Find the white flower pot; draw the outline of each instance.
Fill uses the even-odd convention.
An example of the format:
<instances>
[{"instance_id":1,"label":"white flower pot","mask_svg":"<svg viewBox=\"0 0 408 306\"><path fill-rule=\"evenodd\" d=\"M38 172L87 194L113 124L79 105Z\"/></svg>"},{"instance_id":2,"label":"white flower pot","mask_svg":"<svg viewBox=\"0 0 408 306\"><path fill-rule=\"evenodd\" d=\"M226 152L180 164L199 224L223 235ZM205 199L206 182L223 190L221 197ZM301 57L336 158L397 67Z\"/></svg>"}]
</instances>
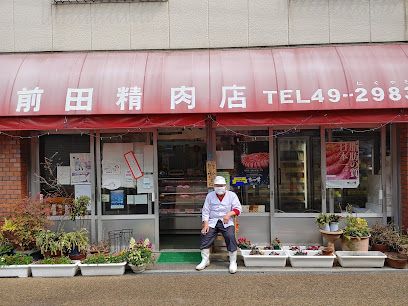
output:
<instances>
[{"instance_id":1,"label":"white flower pot","mask_svg":"<svg viewBox=\"0 0 408 306\"><path fill-rule=\"evenodd\" d=\"M330 225L328 224L324 224L326 225L322 225L321 224L320 229L326 231L330 231Z\"/></svg>"},{"instance_id":2,"label":"white flower pot","mask_svg":"<svg viewBox=\"0 0 408 306\"><path fill-rule=\"evenodd\" d=\"M71 264L30 264L31 272L33 277L74 277L78 269L78 263L73 263Z\"/></svg>"},{"instance_id":3,"label":"white flower pot","mask_svg":"<svg viewBox=\"0 0 408 306\"><path fill-rule=\"evenodd\" d=\"M351 267L372 268L380 268L384 266L384 262L387 257L384 253L377 251L336 251L335 253L337 257L339 264L343 267Z\"/></svg>"},{"instance_id":4,"label":"white flower pot","mask_svg":"<svg viewBox=\"0 0 408 306\"><path fill-rule=\"evenodd\" d=\"M30 269L29 265L11 265L7 266L1 266L0 269L0 277L26 277L30 276Z\"/></svg>"},{"instance_id":5,"label":"white flower pot","mask_svg":"<svg viewBox=\"0 0 408 306\"><path fill-rule=\"evenodd\" d=\"M284 267L286 264L287 255L285 251L281 250L268 250L262 251L266 254L264 255L249 255L250 250L248 250L247 255L242 255L243 257L245 266L250 267ZM268 255L272 252L274 252L280 254L278 255Z\"/></svg>"},{"instance_id":6,"label":"white flower pot","mask_svg":"<svg viewBox=\"0 0 408 306\"><path fill-rule=\"evenodd\" d=\"M141 273L145 271L146 270L146 266L144 265L138 266L130 264L129 265L129 266L134 273Z\"/></svg>"},{"instance_id":7,"label":"white flower pot","mask_svg":"<svg viewBox=\"0 0 408 306\"><path fill-rule=\"evenodd\" d=\"M337 232L339 229L339 223L337 222L331 222L330 225L330 231L333 232Z\"/></svg>"},{"instance_id":8,"label":"white flower pot","mask_svg":"<svg viewBox=\"0 0 408 306\"><path fill-rule=\"evenodd\" d=\"M305 251L308 255L302 256L304 255L294 255L295 251L286 250L287 254L288 254L290 263L292 267L297 268L332 268L335 257L334 255L324 256L316 256L321 251L315 251L309 250Z\"/></svg>"},{"instance_id":9,"label":"white flower pot","mask_svg":"<svg viewBox=\"0 0 408 306\"><path fill-rule=\"evenodd\" d=\"M123 275L125 271L126 262L121 262L123 263L119 263L97 264L84 264L80 263L79 266L81 270L81 274L85 276L108 276Z\"/></svg>"}]
</instances>

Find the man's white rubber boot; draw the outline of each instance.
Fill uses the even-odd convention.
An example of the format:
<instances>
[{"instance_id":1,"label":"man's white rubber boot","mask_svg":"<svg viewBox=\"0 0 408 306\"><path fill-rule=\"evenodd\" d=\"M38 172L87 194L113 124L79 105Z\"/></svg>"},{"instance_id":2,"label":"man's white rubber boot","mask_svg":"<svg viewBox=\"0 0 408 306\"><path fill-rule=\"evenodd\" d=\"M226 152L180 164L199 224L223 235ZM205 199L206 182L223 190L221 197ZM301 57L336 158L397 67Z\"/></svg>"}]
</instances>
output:
<instances>
[{"instance_id":1,"label":"man's white rubber boot","mask_svg":"<svg viewBox=\"0 0 408 306\"><path fill-rule=\"evenodd\" d=\"M229 271L232 275L233 274L237 272L237 261L236 263L237 257L237 251L233 251L235 252L229 252L229 258L230 260Z\"/></svg>"},{"instance_id":2,"label":"man's white rubber boot","mask_svg":"<svg viewBox=\"0 0 408 306\"><path fill-rule=\"evenodd\" d=\"M196 270L200 270L198 271L205 269L208 265L209 267L210 262L209 258L210 254L210 249L203 249L202 251L201 249L201 254L202 260L200 264L196 266Z\"/></svg>"}]
</instances>

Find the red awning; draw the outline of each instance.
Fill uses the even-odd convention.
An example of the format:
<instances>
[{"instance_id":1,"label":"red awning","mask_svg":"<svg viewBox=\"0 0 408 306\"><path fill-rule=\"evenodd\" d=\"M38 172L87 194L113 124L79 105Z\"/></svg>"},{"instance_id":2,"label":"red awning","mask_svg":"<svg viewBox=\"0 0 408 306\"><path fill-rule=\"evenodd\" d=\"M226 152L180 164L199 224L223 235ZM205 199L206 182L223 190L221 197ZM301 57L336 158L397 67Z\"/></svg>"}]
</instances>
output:
<instances>
[{"instance_id":1,"label":"red awning","mask_svg":"<svg viewBox=\"0 0 408 306\"><path fill-rule=\"evenodd\" d=\"M368 110L386 110L391 117L408 107L408 45L404 44L359 45L355 46L333 46L282 48L214 50L128 52L91 52L16 54L0 54L0 129L26 129L37 125L37 129L63 127L69 125L76 128L94 128L111 126L126 127L142 125L148 116L156 115L157 125L166 124L166 120L175 126L194 125L193 121L205 120L207 114L214 114L221 120L233 119L235 125L243 125L234 117L228 117L233 113L241 113L238 119L245 118L251 120L262 117L272 125L282 121L293 124L299 113L358 110L347 116L351 121L362 121ZM186 115L198 116L191 121L183 121ZM406 121L406 116L400 116L399 121ZM289 116L288 111L295 113ZM175 117L167 117L170 113Z\"/></svg>"}]
</instances>

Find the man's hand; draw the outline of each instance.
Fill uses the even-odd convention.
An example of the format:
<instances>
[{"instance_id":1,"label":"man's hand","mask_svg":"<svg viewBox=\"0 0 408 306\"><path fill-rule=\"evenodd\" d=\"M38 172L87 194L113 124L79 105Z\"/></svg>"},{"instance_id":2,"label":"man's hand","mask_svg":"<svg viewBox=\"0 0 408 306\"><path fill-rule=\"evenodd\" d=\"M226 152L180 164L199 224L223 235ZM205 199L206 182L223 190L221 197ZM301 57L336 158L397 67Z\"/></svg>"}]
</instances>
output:
<instances>
[{"instance_id":1,"label":"man's hand","mask_svg":"<svg viewBox=\"0 0 408 306\"><path fill-rule=\"evenodd\" d=\"M201 232L204 236L205 235L208 233L209 229L209 227L208 222L203 222L203 224Z\"/></svg>"},{"instance_id":2,"label":"man's hand","mask_svg":"<svg viewBox=\"0 0 408 306\"><path fill-rule=\"evenodd\" d=\"M228 223L231 217L235 215L235 212L232 211L228 213L223 217L223 223L226 224Z\"/></svg>"}]
</instances>

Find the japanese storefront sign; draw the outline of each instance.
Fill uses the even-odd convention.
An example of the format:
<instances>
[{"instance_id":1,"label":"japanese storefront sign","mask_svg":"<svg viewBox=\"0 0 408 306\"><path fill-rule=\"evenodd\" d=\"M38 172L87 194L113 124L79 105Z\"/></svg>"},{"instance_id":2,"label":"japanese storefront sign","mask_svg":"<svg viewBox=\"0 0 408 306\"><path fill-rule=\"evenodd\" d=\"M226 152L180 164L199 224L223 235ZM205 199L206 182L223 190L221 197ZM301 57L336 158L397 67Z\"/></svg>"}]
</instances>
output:
<instances>
[{"instance_id":1,"label":"japanese storefront sign","mask_svg":"<svg viewBox=\"0 0 408 306\"><path fill-rule=\"evenodd\" d=\"M349 142L326 142L326 188L357 188L359 185L359 141L353 141Z\"/></svg>"},{"instance_id":2,"label":"japanese storefront sign","mask_svg":"<svg viewBox=\"0 0 408 306\"><path fill-rule=\"evenodd\" d=\"M408 59L403 51L408 52L407 45L395 45L345 46L310 48L283 48L255 50L208 50L160 52L102 52L28 55L0 55L0 67L7 67L0 82L0 92L8 93L0 103L0 116L54 115L127 114L230 113L319 110L408 108ZM44 71L58 72L58 79L54 73L44 74ZM370 67L369 73L361 67ZM378 64L379 59L387 64Z\"/></svg>"}]
</instances>

